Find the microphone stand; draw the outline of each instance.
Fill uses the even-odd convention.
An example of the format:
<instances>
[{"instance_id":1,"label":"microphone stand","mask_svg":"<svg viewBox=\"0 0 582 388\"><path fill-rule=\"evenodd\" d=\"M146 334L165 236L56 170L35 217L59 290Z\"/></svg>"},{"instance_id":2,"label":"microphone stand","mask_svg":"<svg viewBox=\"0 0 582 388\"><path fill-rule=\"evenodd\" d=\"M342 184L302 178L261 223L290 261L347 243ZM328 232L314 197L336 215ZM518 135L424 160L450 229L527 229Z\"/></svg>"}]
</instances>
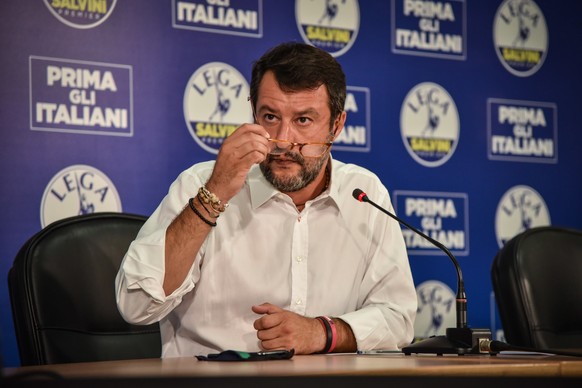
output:
<instances>
[{"instance_id":1,"label":"microphone stand","mask_svg":"<svg viewBox=\"0 0 582 388\"><path fill-rule=\"evenodd\" d=\"M456 316L456 327L446 329L446 335L433 336L402 348L402 352L406 355L414 353L435 354L439 355L448 354L454 354L458 355L487 353L492 354L497 352L491 350L485 345L491 341L491 331L488 329L473 329L468 327L467 322L467 301L461 269L456 259L447 247L383 208L370 200L364 192L359 189L355 189L352 194L354 198L361 202L367 202L376 208L424 238L441 250L450 258L455 267L457 275Z\"/></svg>"}]
</instances>

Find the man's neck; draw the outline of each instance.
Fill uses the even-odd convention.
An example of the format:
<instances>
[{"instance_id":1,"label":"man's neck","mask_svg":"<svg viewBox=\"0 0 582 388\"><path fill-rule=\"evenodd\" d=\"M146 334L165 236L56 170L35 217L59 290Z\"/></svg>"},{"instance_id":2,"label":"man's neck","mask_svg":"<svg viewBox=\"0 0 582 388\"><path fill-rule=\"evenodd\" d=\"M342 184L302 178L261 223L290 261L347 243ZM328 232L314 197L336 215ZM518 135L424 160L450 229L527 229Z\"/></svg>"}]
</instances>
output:
<instances>
[{"instance_id":1,"label":"man's neck","mask_svg":"<svg viewBox=\"0 0 582 388\"><path fill-rule=\"evenodd\" d=\"M314 181L302 189L295 192L290 192L286 193L293 201L298 210L303 210L306 202L315 198L323 193L329 186L331 178L331 170L330 161L328 161L325 166L320 172Z\"/></svg>"}]
</instances>

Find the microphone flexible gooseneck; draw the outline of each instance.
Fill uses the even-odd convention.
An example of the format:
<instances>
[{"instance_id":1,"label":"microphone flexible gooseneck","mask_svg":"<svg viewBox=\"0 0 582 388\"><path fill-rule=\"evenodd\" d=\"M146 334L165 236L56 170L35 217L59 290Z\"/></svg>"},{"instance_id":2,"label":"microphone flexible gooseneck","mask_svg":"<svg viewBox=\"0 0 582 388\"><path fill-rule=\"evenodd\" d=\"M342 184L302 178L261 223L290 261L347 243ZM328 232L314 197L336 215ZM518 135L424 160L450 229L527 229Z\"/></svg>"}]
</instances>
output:
<instances>
[{"instance_id":1,"label":"microphone flexible gooseneck","mask_svg":"<svg viewBox=\"0 0 582 388\"><path fill-rule=\"evenodd\" d=\"M456 328L446 328L446 336L435 336L412 344L402 349L405 354L410 355L411 353L452 354L491 353L491 351L485 351L483 346L479 346L482 341L491 341L491 332L487 329L470 329L467 324L467 300L461 268L453 254L442 244L375 203L360 189L356 187L352 194L355 199L361 202L367 202L376 208L424 238L443 251L451 260L455 267L457 275L456 316Z\"/></svg>"},{"instance_id":2,"label":"microphone flexible gooseneck","mask_svg":"<svg viewBox=\"0 0 582 388\"><path fill-rule=\"evenodd\" d=\"M367 202L400 223L421 236L446 253L453 263L455 267L457 276L456 312L457 329L467 327L467 301L462 273L460 266L457 260L449 250L449 249L439 242L435 240L398 217L370 200L366 194L360 189L355 189L352 194L354 198L361 202Z\"/></svg>"}]
</instances>

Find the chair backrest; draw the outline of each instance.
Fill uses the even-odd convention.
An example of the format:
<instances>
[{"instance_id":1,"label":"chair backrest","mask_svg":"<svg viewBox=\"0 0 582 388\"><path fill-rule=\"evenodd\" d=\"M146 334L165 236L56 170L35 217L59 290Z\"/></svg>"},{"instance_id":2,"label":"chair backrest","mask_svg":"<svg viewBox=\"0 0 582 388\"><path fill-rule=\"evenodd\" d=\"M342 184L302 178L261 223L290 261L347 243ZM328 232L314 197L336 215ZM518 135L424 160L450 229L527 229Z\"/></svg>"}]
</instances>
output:
<instances>
[{"instance_id":1,"label":"chair backrest","mask_svg":"<svg viewBox=\"0 0 582 388\"><path fill-rule=\"evenodd\" d=\"M161 342L158 324L143 326L131 325L124 321L117 309L115 297L115 276L125 253L147 217L121 213L95 213L68 218L54 222L29 239L19 251L9 272L8 279L13 318L22 365L34 365L124 359L161 357Z\"/></svg>"},{"instance_id":2,"label":"chair backrest","mask_svg":"<svg viewBox=\"0 0 582 388\"><path fill-rule=\"evenodd\" d=\"M509 344L540 349L582 349L582 231L550 226L530 229L512 238L495 256L491 270L492 283L506 340Z\"/></svg>"}]
</instances>

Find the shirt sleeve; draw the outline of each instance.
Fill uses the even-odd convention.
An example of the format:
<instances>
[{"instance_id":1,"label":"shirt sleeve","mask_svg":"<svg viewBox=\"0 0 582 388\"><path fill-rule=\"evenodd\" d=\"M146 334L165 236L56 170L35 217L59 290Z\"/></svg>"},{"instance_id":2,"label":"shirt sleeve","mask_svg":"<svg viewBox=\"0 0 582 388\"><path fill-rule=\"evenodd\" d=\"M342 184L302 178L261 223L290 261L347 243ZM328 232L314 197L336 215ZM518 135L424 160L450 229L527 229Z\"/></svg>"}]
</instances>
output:
<instances>
[{"instance_id":1,"label":"shirt sleeve","mask_svg":"<svg viewBox=\"0 0 582 388\"><path fill-rule=\"evenodd\" d=\"M417 298L403 236L398 222L369 205L368 209L371 235L369 252L370 264L363 278L360 291L360 308L356 311L343 314L339 318L349 324L357 341L358 350L397 350L409 344L414 336L414 329L413 325L417 308ZM387 190L382 187L372 194L375 198L384 198L379 205L394 213Z\"/></svg>"},{"instance_id":2,"label":"shirt sleeve","mask_svg":"<svg viewBox=\"0 0 582 388\"><path fill-rule=\"evenodd\" d=\"M147 324L159 321L177 306L182 300L183 296L192 290L200 276L199 263L204 249L204 245L198 253L193 265L181 286L170 295L165 295L163 288L165 265L165 245L166 229L177 215L184 209L189 199L206 180L208 173L206 168L199 173L194 173L192 168L183 172L170 187L169 192L143 226L124 257L116 278L116 298L119 311L127 322L138 324Z\"/></svg>"}]
</instances>

